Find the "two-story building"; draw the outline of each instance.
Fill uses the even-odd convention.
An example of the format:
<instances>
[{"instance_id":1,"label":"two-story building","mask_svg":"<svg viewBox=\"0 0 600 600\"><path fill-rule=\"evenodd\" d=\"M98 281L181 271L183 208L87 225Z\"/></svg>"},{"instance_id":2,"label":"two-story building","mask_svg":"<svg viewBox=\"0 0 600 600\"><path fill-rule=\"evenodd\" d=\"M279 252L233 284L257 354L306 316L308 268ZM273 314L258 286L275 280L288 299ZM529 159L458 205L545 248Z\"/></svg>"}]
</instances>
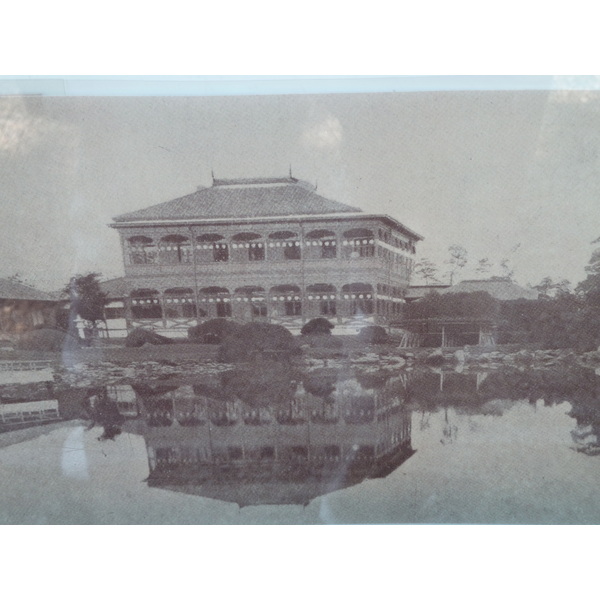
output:
<instances>
[{"instance_id":1,"label":"two-story building","mask_svg":"<svg viewBox=\"0 0 600 600\"><path fill-rule=\"evenodd\" d=\"M283 178L213 180L212 186L199 189L190 195L116 217L111 226L119 232L124 260L125 278L114 282L123 297L123 315L127 328L148 327L173 336L184 335L188 326L219 316L244 322L259 320L283 325L297 332L307 320L321 316L336 323L336 333L353 332L367 324L386 324L398 318L410 280L416 249L414 244L423 238L390 216L365 213L354 207L317 195L314 186L290 176ZM114 298L113 310L119 311L118 298Z\"/></svg>"}]
</instances>

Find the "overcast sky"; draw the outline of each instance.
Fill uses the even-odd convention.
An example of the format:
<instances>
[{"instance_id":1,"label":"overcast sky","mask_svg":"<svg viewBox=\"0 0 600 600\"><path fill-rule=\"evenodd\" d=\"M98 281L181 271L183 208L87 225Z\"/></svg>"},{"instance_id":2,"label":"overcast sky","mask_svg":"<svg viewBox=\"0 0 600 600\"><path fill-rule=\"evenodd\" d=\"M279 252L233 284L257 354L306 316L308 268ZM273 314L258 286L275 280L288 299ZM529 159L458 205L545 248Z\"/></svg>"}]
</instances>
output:
<instances>
[{"instance_id":1,"label":"overcast sky","mask_svg":"<svg viewBox=\"0 0 600 600\"><path fill-rule=\"evenodd\" d=\"M600 93L583 91L553 92L460 92L183 98L80 98L0 97L0 190L3 208L0 277L18 273L44 290L61 288L72 274L98 270L106 278L123 274L118 234L107 226L114 216L191 193L200 185L210 185L211 168L218 178L286 175L291 163L294 176L318 183L318 194L370 211L389 214L425 237L418 247L418 257L427 257L440 264L444 272L448 245L459 244L467 249L472 269L466 268L459 278L475 277L476 261L487 256L494 264L509 258L519 284L536 283L544 276L580 282L592 250L590 242L600 236Z\"/></svg>"}]
</instances>

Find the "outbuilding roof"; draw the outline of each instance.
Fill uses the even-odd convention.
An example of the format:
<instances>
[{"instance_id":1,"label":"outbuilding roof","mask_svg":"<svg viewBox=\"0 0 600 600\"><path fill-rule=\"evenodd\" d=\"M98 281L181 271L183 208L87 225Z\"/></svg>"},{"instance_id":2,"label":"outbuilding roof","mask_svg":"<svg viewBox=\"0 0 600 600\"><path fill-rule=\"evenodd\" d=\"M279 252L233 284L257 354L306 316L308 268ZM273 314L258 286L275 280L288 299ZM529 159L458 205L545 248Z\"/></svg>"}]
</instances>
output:
<instances>
[{"instance_id":1,"label":"outbuilding roof","mask_svg":"<svg viewBox=\"0 0 600 600\"><path fill-rule=\"evenodd\" d=\"M120 299L129 295L132 290L131 286L124 277L120 277L100 282L100 288L102 292L106 293L109 299Z\"/></svg>"},{"instance_id":2,"label":"outbuilding roof","mask_svg":"<svg viewBox=\"0 0 600 600\"><path fill-rule=\"evenodd\" d=\"M51 294L41 291L22 283L9 279L0 278L0 299L41 301L50 302L57 301Z\"/></svg>"},{"instance_id":3,"label":"outbuilding roof","mask_svg":"<svg viewBox=\"0 0 600 600\"><path fill-rule=\"evenodd\" d=\"M406 292L405 299L407 301L412 301L420 299L432 292L440 293L450 287L449 284L430 284L432 285L427 285L409 286Z\"/></svg>"},{"instance_id":4,"label":"outbuilding roof","mask_svg":"<svg viewBox=\"0 0 600 600\"><path fill-rule=\"evenodd\" d=\"M113 219L116 223L148 221L157 221L187 219L200 220L204 219L288 216L295 215L321 215L345 213L362 213L360 209L320 196L310 184L292 177L279 178L237 179L214 179L212 187L202 188L191 194L139 210L118 216Z\"/></svg>"},{"instance_id":5,"label":"outbuilding roof","mask_svg":"<svg viewBox=\"0 0 600 600\"><path fill-rule=\"evenodd\" d=\"M467 293L481 291L487 292L493 297L502 301L522 299L531 299L533 300L538 298L538 292L534 289L522 287L508 279L496 278L498 279L474 280L465 280L442 291L439 293Z\"/></svg>"}]
</instances>

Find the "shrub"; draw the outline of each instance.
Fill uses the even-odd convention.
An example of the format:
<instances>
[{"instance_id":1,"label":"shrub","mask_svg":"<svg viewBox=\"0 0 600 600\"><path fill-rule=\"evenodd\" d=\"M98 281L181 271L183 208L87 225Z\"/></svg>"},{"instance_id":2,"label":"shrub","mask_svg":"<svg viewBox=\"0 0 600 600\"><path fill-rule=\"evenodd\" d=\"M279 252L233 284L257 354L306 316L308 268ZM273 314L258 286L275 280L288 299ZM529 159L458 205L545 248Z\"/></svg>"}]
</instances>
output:
<instances>
[{"instance_id":1,"label":"shrub","mask_svg":"<svg viewBox=\"0 0 600 600\"><path fill-rule=\"evenodd\" d=\"M264 364L238 367L234 370L223 373L221 379L223 391L226 398L237 397L247 404L253 406L266 406L282 402L290 402L293 398L298 383L294 378L294 372L285 364L274 362L265 362Z\"/></svg>"},{"instance_id":2,"label":"shrub","mask_svg":"<svg viewBox=\"0 0 600 600\"><path fill-rule=\"evenodd\" d=\"M499 325L498 343L523 343L538 344L544 348L573 348L580 351L594 350L600 341L600 311L583 303L574 295L565 295L551 299L507 301L502 303Z\"/></svg>"},{"instance_id":3,"label":"shrub","mask_svg":"<svg viewBox=\"0 0 600 600\"><path fill-rule=\"evenodd\" d=\"M302 378L303 386L306 392L318 397L327 398L336 390L339 374L337 369L329 368L322 368L305 373Z\"/></svg>"},{"instance_id":4,"label":"shrub","mask_svg":"<svg viewBox=\"0 0 600 600\"><path fill-rule=\"evenodd\" d=\"M365 343L374 344L383 344L389 342L389 337L386 331L383 327L374 325L375 326L368 326L363 328L358 332L357 336L359 340Z\"/></svg>"},{"instance_id":5,"label":"shrub","mask_svg":"<svg viewBox=\"0 0 600 600\"><path fill-rule=\"evenodd\" d=\"M331 330L335 327L331 322L326 319L322 317L318 317L313 319L309 321L302 327L301 331L301 335L331 335Z\"/></svg>"},{"instance_id":6,"label":"shrub","mask_svg":"<svg viewBox=\"0 0 600 600\"><path fill-rule=\"evenodd\" d=\"M125 346L130 348L135 347L140 347L147 343L154 345L161 345L172 344L174 340L158 334L152 331L141 328L135 328L127 336L125 340Z\"/></svg>"},{"instance_id":7,"label":"shrub","mask_svg":"<svg viewBox=\"0 0 600 600\"><path fill-rule=\"evenodd\" d=\"M242 362L252 360L260 356L276 359L288 360L292 355L300 352L299 346L291 332L281 325L255 322L243 325L226 337L220 347L219 358L220 362Z\"/></svg>"},{"instance_id":8,"label":"shrub","mask_svg":"<svg viewBox=\"0 0 600 600\"><path fill-rule=\"evenodd\" d=\"M225 319L220 318L206 321L188 329L188 340L197 344L221 344L227 336L237 333L243 326L239 323Z\"/></svg>"}]
</instances>

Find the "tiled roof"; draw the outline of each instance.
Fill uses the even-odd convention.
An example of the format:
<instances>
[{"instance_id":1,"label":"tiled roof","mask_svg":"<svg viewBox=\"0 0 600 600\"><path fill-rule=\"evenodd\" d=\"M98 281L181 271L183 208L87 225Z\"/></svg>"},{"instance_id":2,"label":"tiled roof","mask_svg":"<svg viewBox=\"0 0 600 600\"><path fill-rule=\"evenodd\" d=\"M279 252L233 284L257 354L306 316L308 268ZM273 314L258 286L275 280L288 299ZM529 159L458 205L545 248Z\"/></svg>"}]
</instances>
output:
<instances>
[{"instance_id":1,"label":"tiled roof","mask_svg":"<svg viewBox=\"0 0 600 600\"><path fill-rule=\"evenodd\" d=\"M108 295L108 298L114 299L121 298L128 296L131 291L130 286L127 281L124 277L120 277L105 281L100 283L100 287L102 291Z\"/></svg>"},{"instance_id":2,"label":"tiled roof","mask_svg":"<svg viewBox=\"0 0 600 600\"><path fill-rule=\"evenodd\" d=\"M56 300L51 294L38 290L30 286L8 279L0 279L0 298L4 299L19 300L46 301L48 302Z\"/></svg>"},{"instance_id":3,"label":"tiled roof","mask_svg":"<svg viewBox=\"0 0 600 600\"><path fill-rule=\"evenodd\" d=\"M488 292L491 296L499 300L538 299L538 292L534 289L522 287L507 279L489 279L487 280L466 280L461 282L442 291L441 293L458 293L482 291Z\"/></svg>"},{"instance_id":4,"label":"tiled roof","mask_svg":"<svg viewBox=\"0 0 600 600\"><path fill-rule=\"evenodd\" d=\"M207 219L249 217L269 217L299 215L321 215L343 213L361 213L360 209L317 195L311 185L291 177L277 178L214 180L211 187L200 189L189 195L133 212L114 217L114 222L147 221L185 219Z\"/></svg>"},{"instance_id":5,"label":"tiled roof","mask_svg":"<svg viewBox=\"0 0 600 600\"><path fill-rule=\"evenodd\" d=\"M411 286L407 289L405 297L406 300L414 300L419 299L432 292L436 292L440 293L450 287L449 285L445 284L430 284L432 285L427 285Z\"/></svg>"}]
</instances>

